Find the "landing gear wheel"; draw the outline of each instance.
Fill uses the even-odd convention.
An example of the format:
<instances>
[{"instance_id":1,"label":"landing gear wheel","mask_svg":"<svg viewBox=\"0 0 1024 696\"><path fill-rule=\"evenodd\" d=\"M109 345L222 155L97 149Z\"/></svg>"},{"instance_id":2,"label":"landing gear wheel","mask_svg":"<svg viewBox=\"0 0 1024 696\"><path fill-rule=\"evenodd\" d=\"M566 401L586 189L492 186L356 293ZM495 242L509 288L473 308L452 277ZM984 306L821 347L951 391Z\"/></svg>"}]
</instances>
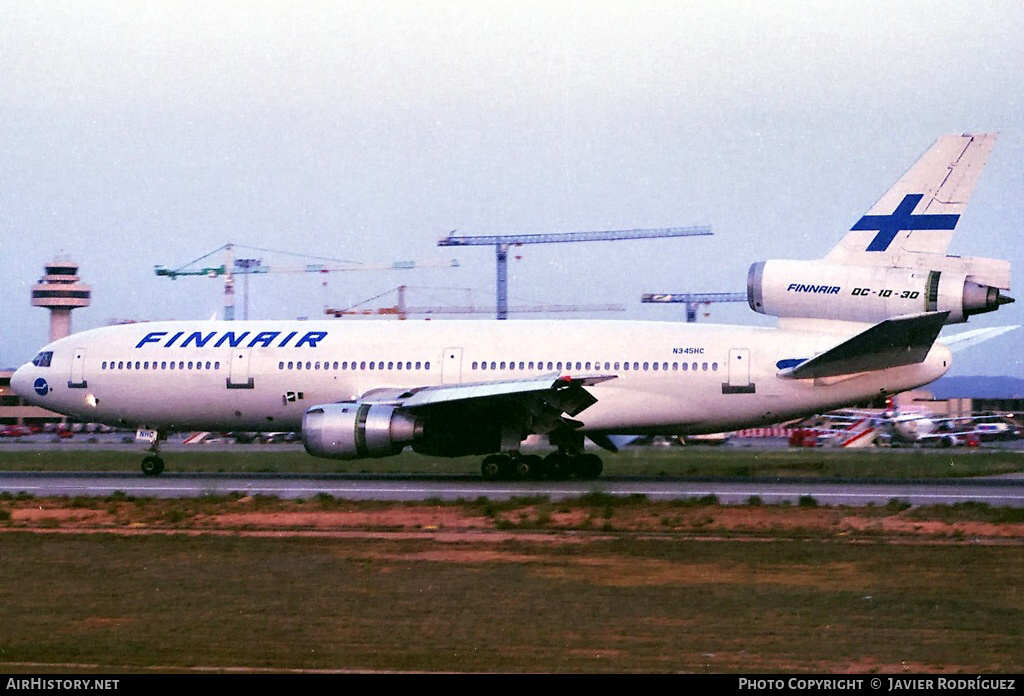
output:
<instances>
[{"instance_id":1,"label":"landing gear wheel","mask_svg":"<svg viewBox=\"0 0 1024 696\"><path fill-rule=\"evenodd\" d=\"M546 469L544 460L540 457L535 455L518 456L515 460L515 473L518 478L524 480L531 479L536 480L542 478Z\"/></svg>"},{"instance_id":2,"label":"landing gear wheel","mask_svg":"<svg viewBox=\"0 0 1024 696\"><path fill-rule=\"evenodd\" d=\"M149 476L159 476L164 470L164 462L159 456L151 455L144 458L141 464L141 469L144 475Z\"/></svg>"},{"instance_id":3,"label":"landing gear wheel","mask_svg":"<svg viewBox=\"0 0 1024 696\"><path fill-rule=\"evenodd\" d=\"M501 455L494 454L489 456L484 459L481 465L481 470L484 480L497 480L504 478L504 474L507 468L506 458Z\"/></svg>"},{"instance_id":4,"label":"landing gear wheel","mask_svg":"<svg viewBox=\"0 0 1024 696\"><path fill-rule=\"evenodd\" d=\"M575 459L560 451L555 451L545 457L546 472L549 477L554 480L566 480L570 478L575 471L574 460Z\"/></svg>"},{"instance_id":5,"label":"landing gear wheel","mask_svg":"<svg viewBox=\"0 0 1024 696\"><path fill-rule=\"evenodd\" d=\"M603 471L603 464L601 458L594 454L585 453L577 456L577 475L580 479L589 480L597 479Z\"/></svg>"}]
</instances>

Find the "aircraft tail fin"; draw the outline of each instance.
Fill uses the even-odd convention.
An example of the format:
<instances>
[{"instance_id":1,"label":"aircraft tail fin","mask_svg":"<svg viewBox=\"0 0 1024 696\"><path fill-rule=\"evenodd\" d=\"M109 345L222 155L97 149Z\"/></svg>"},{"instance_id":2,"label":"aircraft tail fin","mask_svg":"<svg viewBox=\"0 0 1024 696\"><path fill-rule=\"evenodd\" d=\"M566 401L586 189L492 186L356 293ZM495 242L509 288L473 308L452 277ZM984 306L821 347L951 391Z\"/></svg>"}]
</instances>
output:
<instances>
[{"instance_id":1,"label":"aircraft tail fin","mask_svg":"<svg viewBox=\"0 0 1024 696\"><path fill-rule=\"evenodd\" d=\"M941 137L922 156L854 225L846 236L826 256L826 260L869 265L893 265L903 252L945 255L954 230L965 208L996 138L994 134L954 134Z\"/></svg>"}]
</instances>

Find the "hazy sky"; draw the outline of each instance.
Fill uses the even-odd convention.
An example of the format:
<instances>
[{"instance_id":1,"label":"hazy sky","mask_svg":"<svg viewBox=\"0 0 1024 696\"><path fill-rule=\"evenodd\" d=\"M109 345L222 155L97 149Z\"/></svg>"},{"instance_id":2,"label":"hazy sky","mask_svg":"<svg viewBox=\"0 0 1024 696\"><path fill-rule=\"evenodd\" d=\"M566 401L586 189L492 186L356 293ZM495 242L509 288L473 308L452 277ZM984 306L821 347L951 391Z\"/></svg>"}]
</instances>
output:
<instances>
[{"instance_id":1,"label":"hazy sky","mask_svg":"<svg viewBox=\"0 0 1024 696\"><path fill-rule=\"evenodd\" d=\"M454 228L464 233L533 233L709 224L716 236L704 238L523 247L510 265L510 303L620 303L628 308L621 318L681 320L682 307L639 305L643 292L743 291L749 263L768 258L820 258L940 134L961 131L999 131L999 139L949 252L1009 259L1024 269L1020 229L1024 215L1024 6L1019 2L491 2L81 2L0 0L0 223L5 244L0 259L0 365L14 366L30 358L48 338L48 313L29 307L31 286L60 251L80 262L83 280L93 285L93 305L72 315L76 331L116 319L207 318L223 306L222 284L206 278L164 279L153 275L153 265L179 266L228 242L374 263L459 258L459 269L341 274L256 276L249 285L251 318L319 317L324 305L348 305L397 285L477 288L488 301L495 285L492 248L441 249L435 243ZM952 374L1024 374L1023 329L959 355ZM740 304L712 306L705 321L771 323ZM970 328L1024 322L1024 302L972 320ZM411 291L410 302L429 305L440 293ZM293 263L287 257L247 252L273 265Z\"/></svg>"}]
</instances>

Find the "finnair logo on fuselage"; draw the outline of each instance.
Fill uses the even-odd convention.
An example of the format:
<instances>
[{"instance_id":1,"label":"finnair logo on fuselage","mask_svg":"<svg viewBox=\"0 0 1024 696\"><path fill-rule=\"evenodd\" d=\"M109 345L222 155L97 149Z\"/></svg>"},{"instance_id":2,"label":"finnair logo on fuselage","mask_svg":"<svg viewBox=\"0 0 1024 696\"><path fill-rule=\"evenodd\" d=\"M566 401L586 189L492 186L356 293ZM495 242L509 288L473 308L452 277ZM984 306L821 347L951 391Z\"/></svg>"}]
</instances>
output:
<instances>
[{"instance_id":1,"label":"finnair logo on fuselage","mask_svg":"<svg viewBox=\"0 0 1024 696\"><path fill-rule=\"evenodd\" d=\"M814 285L793 283L788 286L787 291L792 292L812 293L823 294L838 294L840 290L840 286Z\"/></svg>"},{"instance_id":2,"label":"finnair logo on fuselage","mask_svg":"<svg viewBox=\"0 0 1024 696\"><path fill-rule=\"evenodd\" d=\"M149 344L156 344L164 348L202 348L209 347L252 348L256 347L269 348L274 347L317 348L319 343L329 334L325 331L308 331L295 341L300 332L263 331L259 332L210 331L206 332L196 331L192 332L180 331L172 334L164 330L149 333L136 344L135 349L141 348Z\"/></svg>"}]
</instances>

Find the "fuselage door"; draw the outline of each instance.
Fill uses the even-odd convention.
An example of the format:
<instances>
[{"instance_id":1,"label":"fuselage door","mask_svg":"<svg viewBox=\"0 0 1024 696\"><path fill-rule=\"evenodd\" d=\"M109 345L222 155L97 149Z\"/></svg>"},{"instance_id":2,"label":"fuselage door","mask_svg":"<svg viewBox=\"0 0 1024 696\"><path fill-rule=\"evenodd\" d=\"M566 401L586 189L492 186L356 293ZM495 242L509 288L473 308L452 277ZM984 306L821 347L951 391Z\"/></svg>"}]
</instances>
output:
<instances>
[{"instance_id":1,"label":"fuselage door","mask_svg":"<svg viewBox=\"0 0 1024 696\"><path fill-rule=\"evenodd\" d=\"M750 380L751 369L750 364L750 349L739 349L735 348L729 350L728 381L722 384L722 390L724 394L755 393L755 386Z\"/></svg>"},{"instance_id":2,"label":"fuselage door","mask_svg":"<svg viewBox=\"0 0 1024 696\"><path fill-rule=\"evenodd\" d=\"M230 368L227 384L227 389L254 389L254 380L249 374L250 349L234 349L231 355Z\"/></svg>"},{"instance_id":3,"label":"fuselage door","mask_svg":"<svg viewBox=\"0 0 1024 696\"><path fill-rule=\"evenodd\" d=\"M442 358L442 384L454 384L461 383L462 361L463 349L460 347L445 348Z\"/></svg>"},{"instance_id":4,"label":"fuselage door","mask_svg":"<svg viewBox=\"0 0 1024 696\"><path fill-rule=\"evenodd\" d=\"M74 351L70 368L70 372L68 384L68 388L87 388L87 383L84 373L85 355L86 352L84 348L76 348Z\"/></svg>"}]
</instances>

